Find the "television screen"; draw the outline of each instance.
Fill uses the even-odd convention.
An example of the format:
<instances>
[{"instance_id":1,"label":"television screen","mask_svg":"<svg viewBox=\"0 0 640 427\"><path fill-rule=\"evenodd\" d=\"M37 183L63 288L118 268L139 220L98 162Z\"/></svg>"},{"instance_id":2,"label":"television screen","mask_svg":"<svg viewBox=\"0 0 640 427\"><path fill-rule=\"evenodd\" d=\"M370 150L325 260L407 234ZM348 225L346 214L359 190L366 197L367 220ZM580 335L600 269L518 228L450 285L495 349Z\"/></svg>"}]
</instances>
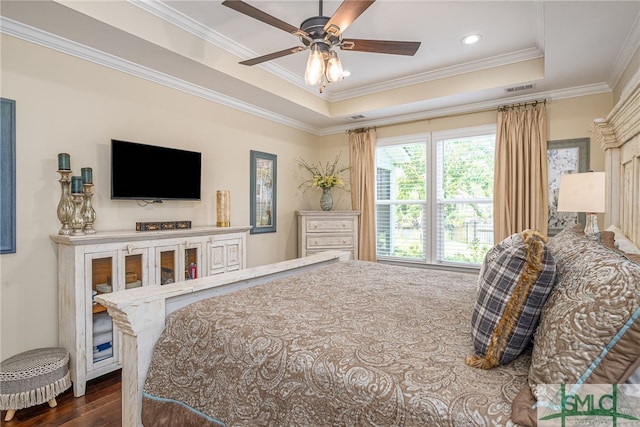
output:
<instances>
[{"instance_id":1,"label":"television screen","mask_svg":"<svg viewBox=\"0 0 640 427\"><path fill-rule=\"evenodd\" d=\"M111 199L131 199L156 201L163 200L201 200L201 153L196 152L111 139Z\"/></svg>"}]
</instances>

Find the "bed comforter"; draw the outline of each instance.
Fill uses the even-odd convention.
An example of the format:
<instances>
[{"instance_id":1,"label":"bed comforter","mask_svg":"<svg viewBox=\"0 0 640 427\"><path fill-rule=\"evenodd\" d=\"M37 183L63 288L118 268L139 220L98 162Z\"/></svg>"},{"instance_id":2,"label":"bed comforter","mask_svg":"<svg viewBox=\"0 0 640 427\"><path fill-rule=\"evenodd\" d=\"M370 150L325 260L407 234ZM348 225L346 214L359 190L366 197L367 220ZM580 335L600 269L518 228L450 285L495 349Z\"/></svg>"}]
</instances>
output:
<instances>
[{"instance_id":1,"label":"bed comforter","mask_svg":"<svg viewBox=\"0 0 640 427\"><path fill-rule=\"evenodd\" d=\"M384 265L350 260L234 293L197 302L171 314L157 343L144 388L142 418L145 426L179 425L276 426L510 426L511 402L526 380L530 359L526 352L510 364L485 371L466 366L464 358L473 352L470 321L476 297L477 275Z\"/></svg>"}]
</instances>

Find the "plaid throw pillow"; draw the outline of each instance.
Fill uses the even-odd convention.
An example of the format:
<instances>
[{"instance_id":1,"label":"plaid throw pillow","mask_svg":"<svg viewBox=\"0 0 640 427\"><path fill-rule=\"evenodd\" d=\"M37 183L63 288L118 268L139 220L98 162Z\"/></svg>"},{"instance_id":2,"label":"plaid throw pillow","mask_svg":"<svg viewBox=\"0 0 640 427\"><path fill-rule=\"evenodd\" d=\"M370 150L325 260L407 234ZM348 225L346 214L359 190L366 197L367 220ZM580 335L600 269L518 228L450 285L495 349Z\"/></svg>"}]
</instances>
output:
<instances>
[{"instance_id":1,"label":"plaid throw pillow","mask_svg":"<svg viewBox=\"0 0 640 427\"><path fill-rule=\"evenodd\" d=\"M470 366L485 369L509 363L519 355L530 342L537 326L541 310L555 282L556 267L551 253L547 250L544 237L532 229L507 237L507 245L502 242L496 245L503 249L496 258L495 251L491 251L493 258L483 267L478 294L472 317L472 336L474 341L475 355L467 356L466 363Z\"/></svg>"},{"instance_id":2,"label":"plaid throw pillow","mask_svg":"<svg viewBox=\"0 0 640 427\"><path fill-rule=\"evenodd\" d=\"M518 233L516 233L506 238L502 241L494 246L486 252L479 274L478 283L478 291L483 286L484 280L484 275L488 265L492 265L498 257L506 250L512 247L515 243L522 243L522 239Z\"/></svg>"}]
</instances>

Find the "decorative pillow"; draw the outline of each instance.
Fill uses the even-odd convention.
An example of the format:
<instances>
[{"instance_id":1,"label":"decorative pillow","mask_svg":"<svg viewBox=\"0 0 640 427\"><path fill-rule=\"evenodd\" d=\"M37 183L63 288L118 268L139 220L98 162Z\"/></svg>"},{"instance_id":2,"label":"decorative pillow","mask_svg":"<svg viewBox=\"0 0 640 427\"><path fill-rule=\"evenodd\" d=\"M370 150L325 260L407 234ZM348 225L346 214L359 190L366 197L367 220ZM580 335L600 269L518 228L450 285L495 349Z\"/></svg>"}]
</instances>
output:
<instances>
[{"instance_id":1,"label":"decorative pillow","mask_svg":"<svg viewBox=\"0 0 640 427\"><path fill-rule=\"evenodd\" d=\"M618 249L615 240L615 232L606 230L608 231L602 231L598 233L598 237L597 239L602 245L611 249ZM585 236L583 227L579 223L571 228L576 232L576 234L580 236Z\"/></svg>"},{"instance_id":2,"label":"decorative pillow","mask_svg":"<svg viewBox=\"0 0 640 427\"><path fill-rule=\"evenodd\" d=\"M640 265L595 241L579 235L571 228L567 228L551 239L547 245L557 263L559 280L548 299L541 316L533 347L528 387L539 404L550 403L558 384L611 384L624 382L633 371L633 367L640 355ZM524 421L533 417L524 409L528 390L523 390L514 401L512 420L522 425L533 425Z\"/></svg>"},{"instance_id":3,"label":"decorative pillow","mask_svg":"<svg viewBox=\"0 0 640 427\"><path fill-rule=\"evenodd\" d=\"M483 263L481 266L478 281L478 290L481 288L484 281L484 273L488 265L493 264L498 256L503 252L509 248L513 246L514 242L522 242L522 239L518 233L516 233L508 237L488 250L484 258Z\"/></svg>"},{"instance_id":4,"label":"decorative pillow","mask_svg":"<svg viewBox=\"0 0 640 427\"><path fill-rule=\"evenodd\" d=\"M538 322L540 313L555 281L555 261L545 246L545 238L536 231L528 230L508 237L509 245L503 245L499 255L485 264L481 279L481 283L472 317L472 333L476 355L466 357L466 363L471 366L483 369L489 369L500 364L507 364L517 357L530 342Z\"/></svg>"},{"instance_id":5,"label":"decorative pillow","mask_svg":"<svg viewBox=\"0 0 640 427\"><path fill-rule=\"evenodd\" d=\"M632 261L636 262L636 263L640 264L640 255L636 254L626 253L623 254Z\"/></svg>"},{"instance_id":6,"label":"decorative pillow","mask_svg":"<svg viewBox=\"0 0 640 427\"><path fill-rule=\"evenodd\" d=\"M627 239L622 231L618 228L614 226L610 226L607 230L608 231L614 232L615 240L615 245L617 249L621 251L626 253L640 255L640 248L636 247L631 240Z\"/></svg>"},{"instance_id":7,"label":"decorative pillow","mask_svg":"<svg viewBox=\"0 0 640 427\"><path fill-rule=\"evenodd\" d=\"M616 249L614 235L615 234L611 231L601 231L599 234L600 243L604 246L609 248L612 249Z\"/></svg>"}]
</instances>

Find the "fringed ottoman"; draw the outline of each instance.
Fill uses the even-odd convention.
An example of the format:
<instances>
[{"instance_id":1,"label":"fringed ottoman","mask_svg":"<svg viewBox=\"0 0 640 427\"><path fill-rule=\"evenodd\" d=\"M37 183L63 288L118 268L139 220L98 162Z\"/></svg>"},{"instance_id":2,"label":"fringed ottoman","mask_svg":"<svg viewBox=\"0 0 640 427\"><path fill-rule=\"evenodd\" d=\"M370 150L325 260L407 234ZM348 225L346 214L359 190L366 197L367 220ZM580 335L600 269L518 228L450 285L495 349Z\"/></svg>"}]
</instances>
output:
<instances>
[{"instance_id":1,"label":"fringed ottoman","mask_svg":"<svg viewBox=\"0 0 640 427\"><path fill-rule=\"evenodd\" d=\"M0 410L7 410L5 421L10 421L17 410L48 402L50 407L55 407L57 403L55 397L66 390L72 385L68 368L69 362L69 353L63 348L42 348L24 352L13 356L0 363Z\"/></svg>"}]
</instances>

